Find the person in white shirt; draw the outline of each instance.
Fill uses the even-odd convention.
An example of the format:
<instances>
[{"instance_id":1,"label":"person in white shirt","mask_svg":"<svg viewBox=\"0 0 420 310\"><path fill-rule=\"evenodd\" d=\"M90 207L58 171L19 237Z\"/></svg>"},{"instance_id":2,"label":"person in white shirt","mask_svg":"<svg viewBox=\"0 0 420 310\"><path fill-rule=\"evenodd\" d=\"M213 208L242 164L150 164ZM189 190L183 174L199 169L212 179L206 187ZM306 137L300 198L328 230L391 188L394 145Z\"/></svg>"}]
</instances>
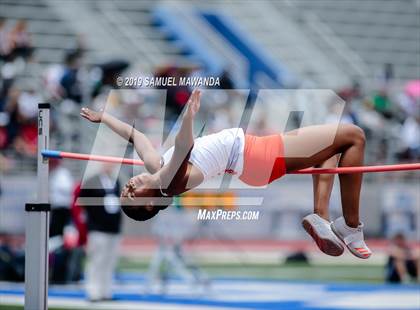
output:
<instances>
[{"instance_id":1,"label":"person in white shirt","mask_svg":"<svg viewBox=\"0 0 420 310\"><path fill-rule=\"evenodd\" d=\"M115 165L107 163L101 165L99 173L84 181L81 186L81 190L79 195L78 204L85 209L87 216L88 237L87 248L86 277L86 291L89 300L93 302L113 299L112 290L113 277L118 259L118 251L120 240L121 228L120 189L120 184L117 177L115 179Z\"/></svg>"}]
</instances>

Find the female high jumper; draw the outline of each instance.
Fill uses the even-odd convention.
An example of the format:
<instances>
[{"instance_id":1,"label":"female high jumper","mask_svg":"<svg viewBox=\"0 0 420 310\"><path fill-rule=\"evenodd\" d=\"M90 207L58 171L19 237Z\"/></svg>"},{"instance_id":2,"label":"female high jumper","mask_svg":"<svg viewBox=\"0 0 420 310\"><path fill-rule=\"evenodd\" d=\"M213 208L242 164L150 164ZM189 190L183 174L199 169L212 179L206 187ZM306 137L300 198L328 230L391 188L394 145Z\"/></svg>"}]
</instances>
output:
<instances>
[{"instance_id":1,"label":"female high jumper","mask_svg":"<svg viewBox=\"0 0 420 310\"><path fill-rule=\"evenodd\" d=\"M253 186L264 186L290 172L315 166L322 167L335 166L350 167L363 165L365 138L364 132L358 127L353 125L319 125L306 127L285 133L260 137L245 134L241 128L226 129L217 133L193 139L193 120L200 107L200 91L195 89L187 103L187 109L183 116L181 126L175 140L174 146L161 156L146 136L129 125L104 112L93 111L87 108L81 108L81 116L95 123L102 122L115 132L132 143L149 173L143 173L130 179L123 189L121 197L122 209L127 216L138 221L144 221L153 217L171 203L171 197L178 195L198 186L206 180L226 172L236 174L243 183ZM368 258L372 253L365 243L362 229L363 225L359 220L359 205L362 177L361 173L339 175L343 216L330 223L328 216L328 204L333 183L333 176L314 176L314 213L305 217L302 222L304 228L312 237L322 252L334 256L340 256L344 251L344 245L358 258ZM297 158L296 154L305 154L313 143L326 147L310 156ZM329 139L335 131L335 139Z\"/></svg>"}]
</instances>

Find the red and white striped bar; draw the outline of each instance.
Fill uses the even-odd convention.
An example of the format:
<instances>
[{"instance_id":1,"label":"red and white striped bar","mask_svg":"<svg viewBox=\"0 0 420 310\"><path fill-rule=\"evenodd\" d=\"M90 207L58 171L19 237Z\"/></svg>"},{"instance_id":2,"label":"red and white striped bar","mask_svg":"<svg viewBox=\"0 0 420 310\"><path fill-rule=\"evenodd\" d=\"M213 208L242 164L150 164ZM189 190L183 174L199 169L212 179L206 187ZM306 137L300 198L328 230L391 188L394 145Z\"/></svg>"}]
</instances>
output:
<instances>
[{"instance_id":1,"label":"red and white striped bar","mask_svg":"<svg viewBox=\"0 0 420 310\"><path fill-rule=\"evenodd\" d=\"M321 168L311 168L290 172L287 174L340 174L363 173L393 172L400 171L420 170L420 163L412 163L408 164L383 165L373 166L345 167L340 167L327 169ZM143 166L144 162L140 160L107 156L85 154L66 152L51 150L42 150L42 156L49 158L56 158L61 159L65 158L69 159L89 161L90 160L94 161L115 163L129 165L134 165Z\"/></svg>"}]
</instances>

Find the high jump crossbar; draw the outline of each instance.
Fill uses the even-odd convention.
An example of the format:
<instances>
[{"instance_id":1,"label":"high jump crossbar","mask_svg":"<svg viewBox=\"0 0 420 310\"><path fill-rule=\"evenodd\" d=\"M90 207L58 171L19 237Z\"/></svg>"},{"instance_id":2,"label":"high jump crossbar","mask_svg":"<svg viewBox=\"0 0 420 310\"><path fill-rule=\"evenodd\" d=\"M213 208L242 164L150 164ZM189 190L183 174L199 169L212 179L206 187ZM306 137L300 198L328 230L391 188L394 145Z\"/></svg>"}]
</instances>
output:
<instances>
[{"instance_id":1,"label":"high jump crossbar","mask_svg":"<svg viewBox=\"0 0 420 310\"><path fill-rule=\"evenodd\" d=\"M385 172L416 170L420 170L420 163L413 163L409 164L382 165L372 166L345 167L327 168L311 168L290 172L287 174L339 174L362 173ZM140 160L108 156L85 154L59 151L46 149L41 152L42 156L47 158L68 159L90 161L88 160L103 162L115 163L119 164L143 166L144 162Z\"/></svg>"}]
</instances>

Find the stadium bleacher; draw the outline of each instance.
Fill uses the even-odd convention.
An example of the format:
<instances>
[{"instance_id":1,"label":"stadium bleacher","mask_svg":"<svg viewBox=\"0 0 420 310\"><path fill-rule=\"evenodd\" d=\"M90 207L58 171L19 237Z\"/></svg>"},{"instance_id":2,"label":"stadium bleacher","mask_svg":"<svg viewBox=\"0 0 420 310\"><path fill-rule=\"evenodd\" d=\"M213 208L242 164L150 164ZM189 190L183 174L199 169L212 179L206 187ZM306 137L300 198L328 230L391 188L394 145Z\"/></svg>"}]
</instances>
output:
<instances>
[{"instance_id":1,"label":"stadium bleacher","mask_svg":"<svg viewBox=\"0 0 420 310\"><path fill-rule=\"evenodd\" d=\"M195 10L203 10L216 9L232 18L267 50L274 59L279 59L296 75L305 78L309 73L320 86L336 88L345 85L356 75L364 79L371 79L377 76L385 63L394 64L398 77L403 80L415 78L419 71L417 59L412 56L419 53L418 37L418 8L415 1L406 1L402 6L400 1L375 0L371 1L342 1L338 4L334 1L276 1L264 0L257 3L236 1L231 2L215 1L211 3L197 3ZM1 15L11 21L23 18L29 20L29 30L32 35L38 61L42 64L56 63L62 60L63 51L73 48L78 34L83 33L89 51L88 56L89 62L93 63L117 55L135 63L134 68L149 70L158 64L188 60L183 54L182 46L166 41L166 34L159 30L154 23L151 12L160 2L150 1L69 1L61 2L44 0L42 1L4 1L0 3ZM91 15L96 15L95 21L89 20ZM264 21L259 18L260 14L265 16ZM175 2L171 1L171 5L179 5Z\"/></svg>"}]
</instances>

